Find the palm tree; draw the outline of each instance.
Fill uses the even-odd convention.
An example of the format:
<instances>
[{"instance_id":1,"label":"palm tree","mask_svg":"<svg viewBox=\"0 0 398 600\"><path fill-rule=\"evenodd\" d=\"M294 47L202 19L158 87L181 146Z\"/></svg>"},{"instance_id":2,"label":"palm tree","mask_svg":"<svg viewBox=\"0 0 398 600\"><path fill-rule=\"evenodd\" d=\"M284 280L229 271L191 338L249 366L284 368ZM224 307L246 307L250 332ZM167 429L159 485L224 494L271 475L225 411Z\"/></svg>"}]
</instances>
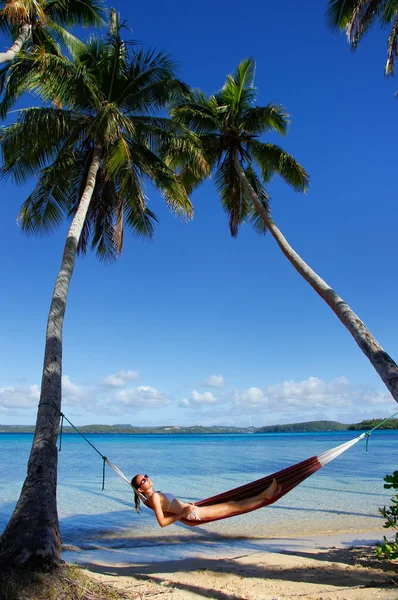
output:
<instances>
[{"instance_id":1,"label":"palm tree","mask_svg":"<svg viewBox=\"0 0 398 600\"><path fill-rule=\"evenodd\" d=\"M271 217L268 195L264 187L276 173L297 191L306 191L309 182L308 175L292 156L275 144L261 142L260 136L272 130L284 135L288 125L288 115L282 107L272 104L263 107L253 105L257 94L253 84L255 65L254 60L248 59L241 62L235 74L229 75L224 86L220 92L209 97L199 91L193 90L185 101L174 106L171 113L175 120L196 132L203 145L210 167L215 170L215 182L223 206L229 215L231 235L236 236L240 225L248 218L260 233L270 232L286 257L300 274L326 302L350 333L376 370L394 398L398 403L398 367L371 334L364 324L341 297L302 260L289 244ZM201 180L188 162L180 171L179 178L190 191ZM177 161L169 160L172 166L177 166Z\"/></svg>"},{"instance_id":2,"label":"palm tree","mask_svg":"<svg viewBox=\"0 0 398 600\"><path fill-rule=\"evenodd\" d=\"M0 5L0 29L11 35L14 41L10 48L5 52L0 52L0 63L11 62L30 39L32 47L45 46L54 52L59 52L59 43L65 43L69 46L77 42L76 38L64 28L76 25L89 26L93 25L97 27L103 24L104 8L101 0L1 0Z\"/></svg>"},{"instance_id":3,"label":"palm tree","mask_svg":"<svg viewBox=\"0 0 398 600\"><path fill-rule=\"evenodd\" d=\"M394 74L395 59L398 57L398 0L328 0L327 18L332 28L346 31L347 37L352 49L356 49L359 42L364 36L372 25L377 21L383 26L392 26L388 40L387 51L387 61L385 67L385 74L390 75Z\"/></svg>"},{"instance_id":4,"label":"palm tree","mask_svg":"<svg viewBox=\"0 0 398 600\"><path fill-rule=\"evenodd\" d=\"M20 70L24 71L27 61L34 64L26 84L47 102L56 96L63 108L47 106L22 110L15 123L0 130L0 141L3 161L2 176L21 184L39 171L38 183L22 207L18 221L25 232L34 233L56 227L65 216L72 219L54 289L48 320L40 401L33 444L28 465L28 474L15 510L0 540L0 562L16 566L30 564L42 567L57 564L60 558L60 537L56 505L57 459L56 441L58 433L61 407L62 331L68 291L78 251L85 252L89 244L101 258L114 258L121 252L125 225L137 234L152 235L155 216L147 206L142 184L147 179L159 190L172 210L186 219L192 217L192 207L185 190L173 172L157 154L167 144L183 153L189 151L189 140L179 141L178 136L181 128L169 119L156 116L158 110L185 86L174 77L175 65L167 54L143 50L121 40L117 15L112 11L109 36L105 40L94 38L76 48L71 60L39 52L12 62L6 87L4 105L9 89L12 97L15 80L20 81Z\"/></svg>"}]
</instances>

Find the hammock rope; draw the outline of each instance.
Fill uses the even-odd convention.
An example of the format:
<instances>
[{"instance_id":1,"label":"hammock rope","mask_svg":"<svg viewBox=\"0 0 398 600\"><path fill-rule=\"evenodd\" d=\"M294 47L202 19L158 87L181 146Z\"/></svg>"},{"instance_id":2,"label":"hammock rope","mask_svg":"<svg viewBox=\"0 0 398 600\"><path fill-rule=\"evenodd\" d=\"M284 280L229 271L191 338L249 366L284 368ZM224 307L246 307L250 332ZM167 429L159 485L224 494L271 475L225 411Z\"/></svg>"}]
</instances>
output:
<instances>
[{"instance_id":1,"label":"hammock rope","mask_svg":"<svg viewBox=\"0 0 398 600\"><path fill-rule=\"evenodd\" d=\"M201 507L233 501L243 500L257 495L269 486L275 477L281 487L281 492L270 499L264 499L256 506L244 512L250 512L275 502L321 468L333 460L366 436L366 452L368 452L368 443L371 433L398 414L397 412L383 420L371 429L363 433L357 437L334 448L295 464L282 470L252 482L195 503L196 506ZM85 435L60 411L56 405L50 402L40 402L39 406L46 405L53 407L61 417L59 451L61 451L62 443L62 434L63 420L67 421L78 434L82 436L85 440L101 457L103 461L102 478L102 491L105 487L105 465L108 464L137 494L144 503L146 498L135 488L131 484L130 480L124 475L122 471L97 449ZM187 525L195 526L213 521L231 517L243 512L230 512L225 515L199 521L192 521L185 519L180 520Z\"/></svg>"}]
</instances>

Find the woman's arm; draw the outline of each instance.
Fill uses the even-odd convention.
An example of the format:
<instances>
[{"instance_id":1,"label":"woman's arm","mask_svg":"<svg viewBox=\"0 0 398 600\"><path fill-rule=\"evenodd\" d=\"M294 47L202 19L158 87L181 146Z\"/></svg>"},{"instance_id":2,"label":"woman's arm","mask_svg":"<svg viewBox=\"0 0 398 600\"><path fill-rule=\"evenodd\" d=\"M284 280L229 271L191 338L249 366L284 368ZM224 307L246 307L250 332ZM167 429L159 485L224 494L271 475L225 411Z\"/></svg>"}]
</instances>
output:
<instances>
[{"instance_id":1,"label":"woman's arm","mask_svg":"<svg viewBox=\"0 0 398 600\"><path fill-rule=\"evenodd\" d=\"M165 517L160 501L159 494L155 493L151 496L151 501L158 523L162 528L168 526L184 517L186 517L190 514L192 510L192 506L186 506L183 510L178 513Z\"/></svg>"}]
</instances>

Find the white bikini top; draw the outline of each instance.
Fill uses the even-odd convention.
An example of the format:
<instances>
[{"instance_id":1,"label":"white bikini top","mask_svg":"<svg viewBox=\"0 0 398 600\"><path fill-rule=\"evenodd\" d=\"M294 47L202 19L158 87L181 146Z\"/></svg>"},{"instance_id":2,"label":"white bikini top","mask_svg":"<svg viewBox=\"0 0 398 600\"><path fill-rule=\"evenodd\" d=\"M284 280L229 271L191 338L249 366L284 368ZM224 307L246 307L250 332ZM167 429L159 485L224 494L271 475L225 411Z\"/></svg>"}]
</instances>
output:
<instances>
[{"instance_id":1,"label":"white bikini top","mask_svg":"<svg viewBox=\"0 0 398 600\"><path fill-rule=\"evenodd\" d=\"M172 503L175 499L175 496L171 493L166 493L159 491L157 492L162 494L162 495L166 497L169 502L168 509L167 507L166 513L170 507Z\"/></svg>"}]
</instances>

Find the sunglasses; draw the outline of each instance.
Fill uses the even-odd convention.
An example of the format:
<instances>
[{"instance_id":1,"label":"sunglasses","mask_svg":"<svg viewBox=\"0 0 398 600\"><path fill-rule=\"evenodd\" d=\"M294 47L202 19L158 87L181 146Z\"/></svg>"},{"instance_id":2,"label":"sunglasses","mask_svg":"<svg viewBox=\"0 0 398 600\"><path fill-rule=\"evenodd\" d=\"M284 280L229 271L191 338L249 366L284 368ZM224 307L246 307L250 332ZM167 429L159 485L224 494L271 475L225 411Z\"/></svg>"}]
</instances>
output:
<instances>
[{"instance_id":1,"label":"sunglasses","mask_svg":"<svg viewBox=\"0 0 398 600\"><path fill-rule=\"evenodd\" d=\"M142 479L141 480L140 484L139 484L140 486L145 483L149 480L149 476L148 475L144 475Z\"/></svg>"}]
</instances>

